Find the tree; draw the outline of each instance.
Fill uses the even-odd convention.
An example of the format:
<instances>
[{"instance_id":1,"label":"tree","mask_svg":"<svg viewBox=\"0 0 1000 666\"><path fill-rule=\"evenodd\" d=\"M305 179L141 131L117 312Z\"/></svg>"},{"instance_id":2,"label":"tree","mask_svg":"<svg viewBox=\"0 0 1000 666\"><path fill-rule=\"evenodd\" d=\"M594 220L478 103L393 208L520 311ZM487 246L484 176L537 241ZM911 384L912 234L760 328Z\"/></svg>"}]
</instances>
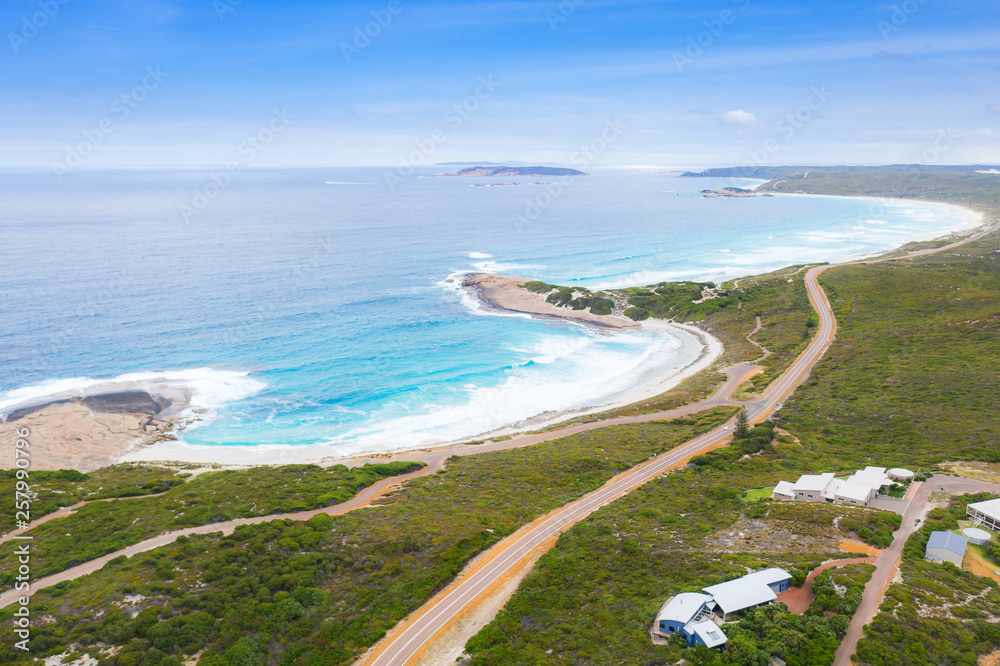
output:
<instances>
[{"instance_id":1,"label":"tree","mask_svg":"<svg viewBox=\"0 0 1000 666\"><path fill-rule=\"evenodd\" d=\"M741 409L737 415L736 420L735 432L734 435L735 439L744 439L748 437L750 433L747 414L745 409Z\"/></svg>"}]
</instances>

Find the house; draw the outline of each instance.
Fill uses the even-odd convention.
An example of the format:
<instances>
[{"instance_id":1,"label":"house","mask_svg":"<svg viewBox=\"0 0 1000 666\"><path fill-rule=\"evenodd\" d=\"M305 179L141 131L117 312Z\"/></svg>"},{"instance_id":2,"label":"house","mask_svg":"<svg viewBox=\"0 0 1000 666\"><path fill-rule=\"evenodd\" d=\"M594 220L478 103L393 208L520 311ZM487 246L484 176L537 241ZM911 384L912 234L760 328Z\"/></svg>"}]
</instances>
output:
<instances>
[{"instance_id":1,"label":"house","mask_svg":"<svg viewBox=\"0 0 1000 666\"><path fill-rule=\"evenodd\" d=\"M780 499L791 500L795 498L795 493L793 484L791 482L783 481L779 481L772 492L771 497L772 500Z\"/></svg>"},{"instance_id":2,"label":"house","mask_svg":"<svg viewBox=\"0 0 1000 666\"><path fill-rule=\"evenodd\" d=\"M776 594L788 589L791 577L790 573L778 568L771 568L748 574L738 579L703 588L704 594L694 593L681 593L669 598L657 615L653 631L659 636L666 637L680 633L685 637L689 646L702 645L711 648L724 644L728 639L714 620L718 618L725 622L729 615L745 609L772 603L776 598Z\"/></svg>"},{"instance_id":3,"label":"house","mask_svg":"<svg viewBox=\"0 0 1000 666\"><path fill-rule=\"evenodd\" d=\"M875 494L887 491L892 484L892 480L886 472L885 468L869 466L864 470L853 473L846 482L869 486L875 490Z\"/></svg>"},{"instance_id":4,"label":"house","mask_svg":"<svg viewBox=\"0 0 1000 666\"><path fill-rule=\"evenodd\" d=\"M961 567L967 544L967 537L944 531L933 531L930 536L925 549L925 558L932 561L949 562Z\"/></svg>"},{"instance_id":5,"label":"house","mask_svg":"<svg viewBox=\"0 0 1000 666\"><path fill-rule=\"evenodd\" d=\"M823 493L834 479L834 473L825 473L817 475L803 475L793 484L794 500L815 501L824 501Z\"/></svg>"},{"instance_id":6,"label":"house","mask_svg":"<svg viewBox=\"0 0 1000 666\"><path fill-rule=\"evenodd\" d=\"M850 504L864 506L877 495L877 491L868 485L854 482L848 480L841 482L835 492L834 498L834 502L838 504Z\"/></svg>"},{"instance_id":7,"label":"house","mask_svg":"<svg viewBox=\"0 0 1000 666\"><path fill-rule=\"evenodd\" d=\"M745 575L741 580L762 583L770 588L773 592L778 593L786 591L789 588L791 575L786 571L781 568L771 568Z\"/></svg>"},{"instance_id":8,"label":"house","mask_svg":"<svg viewBox=\"0 0 1000 666\"><path fill-rule=\"evenodd\" d=\"M711 595L694 593L681 593L668 600L658 615L655 632L665 637L678 633L684 635L689 646L702 645L711 648L724 644L728 638L712 620L715 603Z\"/></svg>"},{"instance_id":9,"label":"house","mask_svg":"<svg viewBox=\"0 0 1000 666\"><path fill-rule=\"evenodd\" d=\"M728 621L728 616L746 609L773 603L777 592L788 588L791 576L787 571L774 568L754 573L737 579L704 588L704 592L712 596L715 603L715 614L724 621Z\"/></svg>"},{"instance_id":10,"label":"house","mask_svg":"<svg viewBox=\"0 0 1000 666\"><path fill-rule=\"evenodd\" d=\"M885 468L869 466L852 474L846 479L836 479L834 473L809 474L800 476L795 483L780 481L772 492L771 499L789 499L805 501L824 501L833 503L865 506L881 492L888 490L893 482Z\"/></svg>"},{"instance_id":11,"label":"house","mask_svg":"<svg viewBox=\"0 0 1000 666\"><path fill-rule=\"evenodd\" d=\"M982 527L995 531L1000 531L1000 499L996 499L987 501L972 503L967 506L967 515L971 517L975 526Z\"/></svg>"}]
</instances>

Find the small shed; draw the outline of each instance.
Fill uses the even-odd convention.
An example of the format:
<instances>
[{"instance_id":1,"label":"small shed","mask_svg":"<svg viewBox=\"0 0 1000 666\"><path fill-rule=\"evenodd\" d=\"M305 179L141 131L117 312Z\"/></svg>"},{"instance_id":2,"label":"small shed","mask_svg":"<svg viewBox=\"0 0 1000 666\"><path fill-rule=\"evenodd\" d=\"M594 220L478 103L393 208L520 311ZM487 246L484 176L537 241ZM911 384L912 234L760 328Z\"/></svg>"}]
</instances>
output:
<instances>
[{"instance_id":1,"label":"small shed","mask_svg":"<svg viewBox=\"0 0 1000 666\"><path fill-rule=\"evenodd\" d=\"M967 544L967 538L947 531L936 531L931 533L925 549L925 558L933 561L950 562L961 568Z\"/></svg>"}]
</instances>

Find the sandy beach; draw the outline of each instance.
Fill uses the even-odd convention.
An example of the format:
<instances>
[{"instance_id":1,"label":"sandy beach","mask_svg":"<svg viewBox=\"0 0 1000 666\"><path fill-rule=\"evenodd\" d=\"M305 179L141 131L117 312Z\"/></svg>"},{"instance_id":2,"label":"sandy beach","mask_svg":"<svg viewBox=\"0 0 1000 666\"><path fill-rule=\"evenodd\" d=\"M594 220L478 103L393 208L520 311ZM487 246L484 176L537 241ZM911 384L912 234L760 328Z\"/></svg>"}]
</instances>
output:
<instances>
[{"instance_id":1,"label":"sandy beach","mask_svg":"<svg viewBox=\"0 0 1000 666\"><path fill-rule=\"evenodd\" d=\"M613 334L629 333L669 335L680 343L670 353L676 353L677 361L636 375L629 389L573 411L548 412L459 440L398 442L380 449L346 451L342 442L293 446L289 445L192 445L183 441L184 428L203 417L209 409L191 409L191 392L177 387L173 379L147 379L137 382L96 383L83 390L55 391L0 406L0 456L13 464L17 429L29 428L33 469L42 470L70 468L87 471L126 461L198 463L241 466L330 462L441 447L543 428L571 417L629 404L663 393L693 374L708 367L724 351L720 342L697 327L658 320L632 321L619 313L603 316L548 304L544 296L523 288L526 278L483 272L470 272L449 277L467 305L488 313L527 316L540 319L560 320ZM961 212L966 230L983 224L982 213L960 205L937 203Z\"/></svg>"},{"instance_id":2,"label":"sandy beach","mask_svg":"<svg viewBox=\"0 0 1000 666\"><path fill-rule=\"evenodd\" d=\"M407 452L441 448L466 442L505 436L544 428L569 418L623 406L660 394L679 384L683 379L710 366L723 352L723 344L711 335L694 326L658 320L646 320L640 324L622 316L604 316L558 307L545 302L544 297L519 287L528 279L487 273L471 273L455 277L461 281L462 288L474 294L480 308L486 311L525 314L542 319L560 319L611 333L630 331L667 335L677 340L676 363L665 368L653 369L636 376L627 391L608 397L600 403L570 411L548 412L487 432L457 440L428 443L415 442L387 449L357 450L345 455L342 445L321 443L304 446L263 445L251 446L209 446L189 444L181 440L162 441L151 447L136 448L122 458L131 462L178 462L232 465L252 465L322 463L341 463L356 464L361 460Z\"/></svg>"}]
</instances>

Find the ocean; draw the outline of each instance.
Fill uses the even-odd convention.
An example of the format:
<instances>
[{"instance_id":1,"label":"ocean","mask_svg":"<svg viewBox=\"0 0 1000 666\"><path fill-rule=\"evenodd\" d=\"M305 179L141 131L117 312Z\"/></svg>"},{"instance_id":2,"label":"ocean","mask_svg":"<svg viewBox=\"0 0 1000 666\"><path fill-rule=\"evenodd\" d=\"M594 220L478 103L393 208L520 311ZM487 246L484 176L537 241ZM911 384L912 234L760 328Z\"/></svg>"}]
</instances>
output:
<instances>
[{"instance_id":1,"label":"ocean","mask_svg":"<svg viewBox=\"0 0 1000 666\"><path fill-rule=\"evenodd\" d=\"M182 440L192 446L306 447L319 444L337 456L400 449L475 437L532 417L612 403L634 387L635 377L687 364L683 341L666 332L607 332L563 322L484 312L455 286L461 271L491 271L594 289L684 279L717 281L805 262L845 260L972 226L971 218L952 206L791 195L737 199L703 199L698 190L760 182L676 177L677 173L654 169L610 169L562 182L552 178L428 178L449 168L426 169L390 190L380 167L246 171L215 185L209 171L78 171L60 181L50 173L0 173L0 221L2 308L0 323L0 409L101 382L137 381L177 386L193 395ZM500 181L519 182L515 187L471 187Z\"/></svg>"}]
</instances>

